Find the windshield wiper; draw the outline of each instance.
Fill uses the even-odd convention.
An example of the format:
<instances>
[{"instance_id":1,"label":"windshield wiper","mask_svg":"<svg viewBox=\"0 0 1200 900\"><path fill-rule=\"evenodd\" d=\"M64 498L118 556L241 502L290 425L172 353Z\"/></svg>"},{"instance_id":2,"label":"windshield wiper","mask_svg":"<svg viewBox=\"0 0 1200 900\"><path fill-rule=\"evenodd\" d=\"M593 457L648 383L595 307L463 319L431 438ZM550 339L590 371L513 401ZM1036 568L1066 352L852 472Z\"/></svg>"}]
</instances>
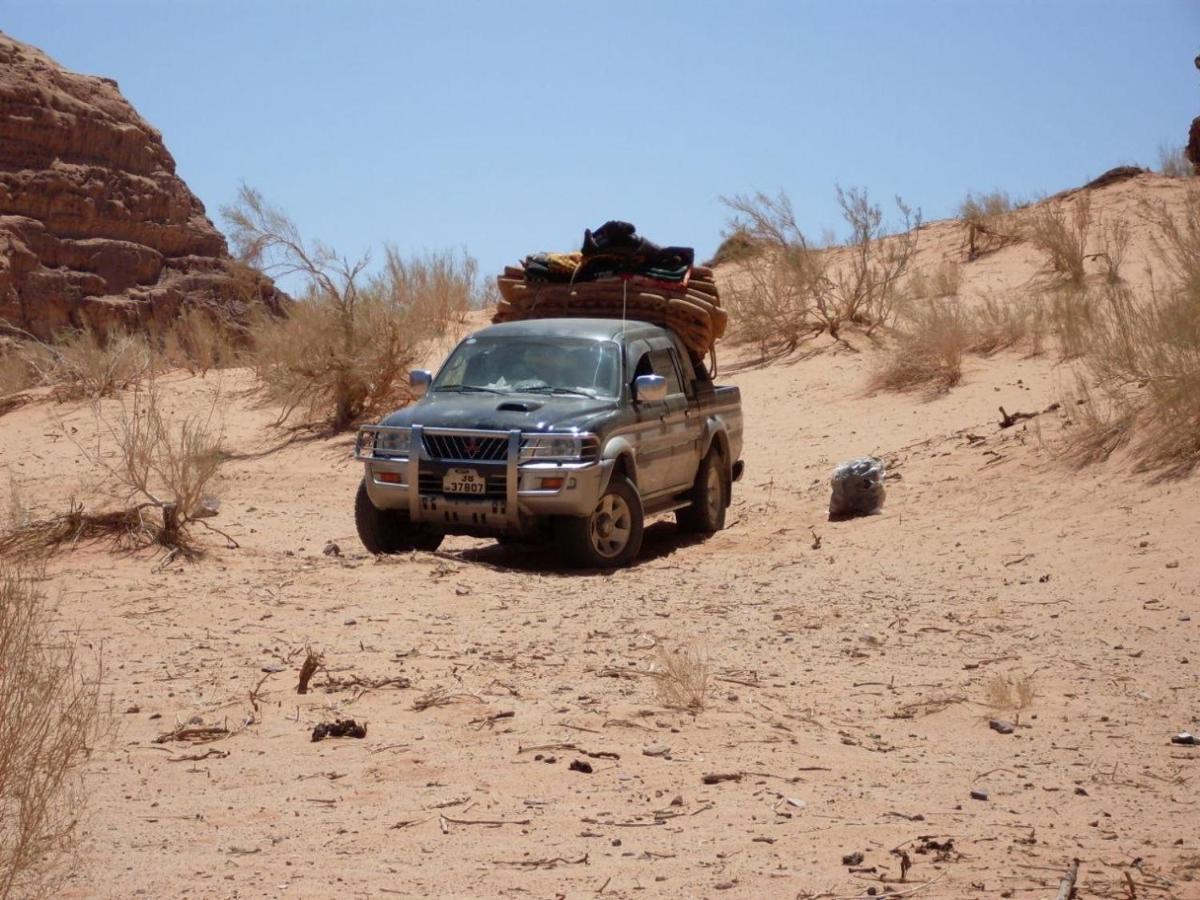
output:
<instances>
[{"instance_id":1,"label":"windshield wiper","mask_svg":"<svg viewBox=\"0 0 1200 900\"><path fill-rule=\"evenodd\" d=\"M496 389L475 385L450 385L447 386L435 388L433 392L449 392L453 391L462 392L484 392L502 395L507 392Z\"/></svg>"},{"instance_id":2,"label":"windshield wiper","mask_svg":"<svg viewBox=\"0 0 1200 900\"><path fill-rule=\"evenodd\" d=\"M529 393L540 393L563 394L582 396L592 398L593 394L580 390L568 388L544 385L535 387L520 389L520 392Z\"/></svg>"}]
</instances>

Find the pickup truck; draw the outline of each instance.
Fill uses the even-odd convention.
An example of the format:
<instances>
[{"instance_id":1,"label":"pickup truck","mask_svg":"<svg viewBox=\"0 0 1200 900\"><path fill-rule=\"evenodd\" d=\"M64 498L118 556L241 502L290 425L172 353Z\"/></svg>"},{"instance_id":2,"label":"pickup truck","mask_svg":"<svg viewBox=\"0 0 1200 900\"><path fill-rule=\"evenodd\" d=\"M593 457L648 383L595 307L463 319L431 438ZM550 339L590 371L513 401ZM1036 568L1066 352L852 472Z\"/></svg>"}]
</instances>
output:
<instances>
[{"instance_id":1,"label":"pickup truck","mask_svg":"<svg viewBox=\"0 0 1200 900\"><path fill-rule=\"evenodd\" d=\"M494 537L503 543L553 539L568 565L609 570L630 564L639 554L646 517L673 511L682 531L707 534L723 529L732 486L742 476L742 417L738 387L715 386L702 366L696 367L678 337L670 330L644 322L607 319L557 318L501 323L475 332L458 344L436 375L415 369L409 380L421 400L358 430L354 457L366 465L355 503L356 528L366 549L374 554L436 549L447 533Z\"/></svg>"}]
</instances>

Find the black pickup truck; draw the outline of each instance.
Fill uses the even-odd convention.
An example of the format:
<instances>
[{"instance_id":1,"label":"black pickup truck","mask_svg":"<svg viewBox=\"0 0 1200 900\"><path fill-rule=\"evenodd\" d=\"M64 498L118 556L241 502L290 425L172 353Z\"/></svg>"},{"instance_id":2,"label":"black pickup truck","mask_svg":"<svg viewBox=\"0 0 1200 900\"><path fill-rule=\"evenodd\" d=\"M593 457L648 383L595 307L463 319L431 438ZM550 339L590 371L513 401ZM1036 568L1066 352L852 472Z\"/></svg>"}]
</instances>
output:
<instances>
[{"instance_id":1,"label":"black pickup truck","mask_svg":"<svg viewBox=\"0 0 1200 900\"><path fill-rule=\"evenodd\" d=\"M437 548L446 534L464 534L513 540L553 539L570 565L585 568L614 568L629 564L639 554L645 517L674 511L680 529L707 534L723 528L733 482L742 477L742 415L738 388L715 386L703 368L696 368L678 337L665 328L639 321L557 318L496 324L470 335L456 347L435 377L423 370L413 371L410 381L423 399L359 430L354 457L366 464L355 507L357 530L366 549L375 554Z\"/></svg>"}]
</instances>

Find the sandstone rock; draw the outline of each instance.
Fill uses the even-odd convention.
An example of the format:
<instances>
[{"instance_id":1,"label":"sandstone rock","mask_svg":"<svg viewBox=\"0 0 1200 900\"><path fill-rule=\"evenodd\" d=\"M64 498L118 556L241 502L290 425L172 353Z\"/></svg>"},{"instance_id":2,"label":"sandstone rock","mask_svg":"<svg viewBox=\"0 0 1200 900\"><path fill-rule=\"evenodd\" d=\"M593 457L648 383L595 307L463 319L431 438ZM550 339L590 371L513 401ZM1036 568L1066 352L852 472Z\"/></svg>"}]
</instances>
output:
<instances>
[{"instance_id":1,"label":"sandstone rock","mask_svg":"<svg viewBox=\"0 0 1200 900\"><path fill-rule=\"evenodd\" d=\"M40 51L0 33L0 318L44 339L65 328L88 326L103 330L113 326L158 329L169 323L184 305L199 304L239 316L258 303L277 311L287 300L266 277L237 265L229 256L225 240L208 219L202 203L175 173L175 164L158 131L143 120L119 92L115 80L69 73Z\"/></svg>"}]
</instances>

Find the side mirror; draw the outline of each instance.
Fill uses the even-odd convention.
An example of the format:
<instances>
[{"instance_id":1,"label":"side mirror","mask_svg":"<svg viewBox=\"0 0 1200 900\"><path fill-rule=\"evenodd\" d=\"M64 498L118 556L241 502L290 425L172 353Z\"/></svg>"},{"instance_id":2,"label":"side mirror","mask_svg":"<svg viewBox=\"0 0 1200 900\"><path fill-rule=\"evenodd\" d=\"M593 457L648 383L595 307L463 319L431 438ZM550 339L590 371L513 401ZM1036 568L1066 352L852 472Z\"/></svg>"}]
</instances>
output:
<instances>
[{"instance_id":1,"label":"side mirror","mask_svg":"<svg viewBox=\"0 0 1200 900\"><path fill-rule=\"evenodd\" d=\"M634 396L637 401L651 403L665 400L667 393L667 383L665 377L658 375L641 375L634 380Z\"/></svg>"},{"instance_id":2,"label":"side mirror","mask_svg":"<svg viewBox=\"0 0 1200 900\"><path fill-rule=\"evenodd\" d=\"M432 373L428 370L415 369L410 371L409 376L409 383L416 397L422 397L427 392L432 380Z\"/></svg>"}]
</instances>

